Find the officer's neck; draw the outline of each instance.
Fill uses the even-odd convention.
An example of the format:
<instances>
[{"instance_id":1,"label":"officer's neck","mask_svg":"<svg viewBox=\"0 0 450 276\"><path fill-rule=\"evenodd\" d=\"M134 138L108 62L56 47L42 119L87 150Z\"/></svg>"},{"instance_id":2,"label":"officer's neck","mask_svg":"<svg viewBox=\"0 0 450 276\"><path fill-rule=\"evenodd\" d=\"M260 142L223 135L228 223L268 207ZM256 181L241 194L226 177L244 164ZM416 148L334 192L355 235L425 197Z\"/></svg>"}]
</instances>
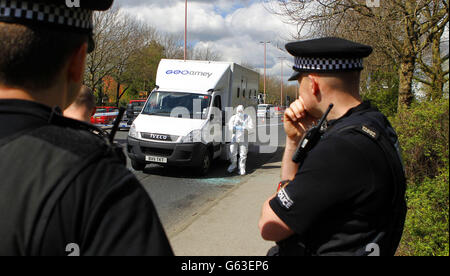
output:
<instances>
[{"instance_id":1,"label":"officer's neck","mask_svg":"<svg viewBox=\"0 0 450 276\"><path fill-rule=\"evenodd\" d=\"M329 120L335 120L340 118L347 114L349 110L358 106L362 103L362 101L361 97L357 94L341 93L337 94L329 100L329 104L330 103L334 104L334 106L327 118ZM323 111L324 113L328 107L327 105Z\"/></svg>"},{"instance_id":2,"label":"officer's neck","mask_svg":"<svg viewBox=\"0 0 450 276\"><path fill-rule=\"evenodd\" d=\"M54 108L53 107L57 106L63 108L64 108L66 104L65 102L65 98L63 93L58 93L57 88L49 89L45 91L27 91L23 89L17 88L13 88L0 85L0 100L13 100L11 99L19 100L23 100L35 102Z\"/></svg>"}]
</instances>

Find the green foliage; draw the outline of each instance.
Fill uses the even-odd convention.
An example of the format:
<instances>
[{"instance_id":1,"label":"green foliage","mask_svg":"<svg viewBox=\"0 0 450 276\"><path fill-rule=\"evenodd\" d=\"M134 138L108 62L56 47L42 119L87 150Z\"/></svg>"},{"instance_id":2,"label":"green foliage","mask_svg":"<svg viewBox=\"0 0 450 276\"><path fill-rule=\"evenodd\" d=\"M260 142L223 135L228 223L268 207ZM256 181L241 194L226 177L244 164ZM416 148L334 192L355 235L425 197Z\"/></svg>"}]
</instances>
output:
<instances>
[{"instance_id":1,"label":"green foliage","mask_svg":"<svg viewBox=\"0 0 450 276\"><path fill-rule=\"evenodd\" d=\"M135 99L139 97L139 92L147 92L152 90L156 84L156 75L158 66L160 61L163 57L164 49L160 44L154 41L148 42L148 44L141 48L136 50L129 58L126 65L122 66L120 72L115 71L111 76L115 79L114 80L124 86L126 90L123 95L115 95L120 97L118 104L124 108L131 99Z\"/></svg>"},{"instance_id":2,"label":"green foliage","mask_svg":"<svg viewBox=\"0 0 450 276\"><path fill-rule=\"evenodd\" d=\"M396 115L398 104L398 97L399 85L398 74L394 72L377 71L371 73L370 78L367 80L368 84L363 95L363 100L370 100L372 104L378 108L382 113L389 117Z\"/></svg>"},{"instance_id":3,"label":"green foliage","mask_svg":"<svg viewBox=\"0 0 450 276\"><path fill-rule=\"evenodd\" d=\"M402 247L407 255L422 256L449 256L449 235L448 231L449 227L449 169L448 164L437 177L433 179L427 178L416 187L409 187L407 195L409 208L405 227L403 243Z\"/></svg>"},{"instance_id":4,"label":"green foliage","mask_svg":"<svg viewBox=\"0 0 450 276\"><path fill-rule=\"evenodd\" d=\"M408 212L403 239L399 251L401 255L449 255L449 226L448 222L449 210L449 102L445 99L435 102L427 102L415 103L410 109L402 110L391 120L399 136L408 182L407 196Z\"/></svg>"},{"instance_id":5,"label":"green foliage","mask_svg":"<svg viewBox=\"0 0 450 276\"><path fill-rule=\"evenodd\" d=\"M419 184L425 177L432 178L439 174L440 169L448 165L449 147L449 104L448 100L443 99L436 102L428 102L416 103L409 109L400 111L392 121L394 126L398 133L403 152L407 178Z\"/></svg>"},{"instance_id":6,"label":"green foliage","mask_svg":"<svg viewBox=\"0 0 450 276\"><path fill-rule=\"evenodd\" d=\"M157 69L160 61L164 56L164 48L158 43L153 41L143 48L139 50L136 54L131 57L130 65L128 69L127 74L130 80L129 84L137 91L148 91L155 87Z\"/></svg>"}]
</instances>

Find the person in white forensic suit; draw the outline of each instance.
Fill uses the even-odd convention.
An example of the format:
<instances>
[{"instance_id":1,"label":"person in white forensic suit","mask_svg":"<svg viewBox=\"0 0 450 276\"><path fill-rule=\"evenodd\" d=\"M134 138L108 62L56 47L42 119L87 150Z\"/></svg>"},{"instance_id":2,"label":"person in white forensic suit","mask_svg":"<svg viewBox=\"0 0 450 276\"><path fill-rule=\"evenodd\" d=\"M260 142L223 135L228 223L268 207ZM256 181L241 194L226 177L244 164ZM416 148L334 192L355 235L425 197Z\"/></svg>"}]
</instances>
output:
<instances>
[{"instance_id":1,"label":"person in white forensic suit","mask_svg":"<svg viewBox=\"0 0 450 276\"><path fill-rule=\"evenodd\" d=\"M237 156L239 153L239 171L240 175L246 175L246 165L248 150L248 139L247 134L254 130L254 125L251 117L244 113L244 107L241 105L237 107L235 115L231 117L228 123L228 127L231 134L232 133L230 149L231 159L231 164L228 169L228 172L231 173L235 171L238 166L238 160Z\"/></svg>"}]
</instances>

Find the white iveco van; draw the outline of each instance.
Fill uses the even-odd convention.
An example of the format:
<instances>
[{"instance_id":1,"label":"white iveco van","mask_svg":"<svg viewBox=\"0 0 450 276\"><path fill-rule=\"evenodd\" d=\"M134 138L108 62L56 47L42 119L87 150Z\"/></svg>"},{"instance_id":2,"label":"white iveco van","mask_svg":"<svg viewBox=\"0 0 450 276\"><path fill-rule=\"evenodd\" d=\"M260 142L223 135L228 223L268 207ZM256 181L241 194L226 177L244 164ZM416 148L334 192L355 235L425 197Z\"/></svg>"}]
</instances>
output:
<instances>
[{"instance_id":1,"label":"white iveco van","mask_svg":"<svg viewBox=\"0 0 450 276\"><path fill-rule=\"evenodd\" d=\"M128 154L135 170L144 170L145 166L152 163L170 166L183 166L194 167L202 176L209 171L212 161L216 158L228 159L229 157L225 134L225 125L233 110L237 105L256 106L257 102L259 79L259 73L233 63L219 62L171 60L163 59L159 64L156 81L156 88L150 95L140 115L136 118L131 127L128 138Z\"/></svg>"}]
</instances>

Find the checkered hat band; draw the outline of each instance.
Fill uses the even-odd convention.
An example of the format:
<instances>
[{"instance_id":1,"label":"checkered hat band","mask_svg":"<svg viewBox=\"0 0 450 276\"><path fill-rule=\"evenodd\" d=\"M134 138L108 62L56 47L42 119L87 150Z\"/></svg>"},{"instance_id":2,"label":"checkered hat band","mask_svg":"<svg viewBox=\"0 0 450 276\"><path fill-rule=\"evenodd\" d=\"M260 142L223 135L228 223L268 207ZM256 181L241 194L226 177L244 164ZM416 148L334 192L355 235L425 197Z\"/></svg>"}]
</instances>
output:
<instances>
[{"instance_id":1,"label":"checkered hat band","mask_svg":"<svg viewBox=\"0 0 450 276\"><path fill-rule=\"evenodd\" d=\"M328 71L351 70L363 69L363 59L355 58L357 59L348 59L326 58L314 58L296 57L295 62L294 69L299 70L305 70Z\"/></svg>"},{"instance_id":2,"label":"checkered hat band","mask_svg":"<svg viewBox=\"0 0 450 276\"><path fill-rule=\"evenodd\" d=\"M93 12L89 10L78 8L72 8L50 4L38 3L34 3L31 1L0 0L0 19L3 17L12 19L32 21L43 23L48 23L66 27L76 28L88 31L93 29L92 17Z\"/></svg>"}]
</instances>

